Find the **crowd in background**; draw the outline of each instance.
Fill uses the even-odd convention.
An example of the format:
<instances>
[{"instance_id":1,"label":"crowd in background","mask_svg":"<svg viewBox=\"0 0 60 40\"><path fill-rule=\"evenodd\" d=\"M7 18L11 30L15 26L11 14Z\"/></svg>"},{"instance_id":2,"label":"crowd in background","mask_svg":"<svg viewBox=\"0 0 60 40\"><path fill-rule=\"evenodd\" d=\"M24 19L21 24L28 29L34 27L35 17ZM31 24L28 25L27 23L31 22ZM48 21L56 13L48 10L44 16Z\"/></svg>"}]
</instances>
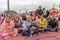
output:
<instances>
[{"instance_id":1,"label":"crowd in background","mask_svg":"<svg viewBox=\"0 0 60 40\"><path fill-rule=\"evenodd\" d=\"M45 8L42 8L42 6L39 6L39 9L36 10L32 13L32 15L29 14L27 10L26 13L22 14L22 16L19 15L18 13L13 13L12 15L6 15L5 17L4 14L0 14L0 24L1 26L0 26L0 35L2 38L6 39L12 36L17 36L18 34L22 34L22 36L31 36L35 34L38 34L39 32L47 32L47 31L50 31L50 32L58 32L59 29L59 25L60 25L59 22L60 21L60 14L59 14L59 10L56 9L55 8L52 8L50 11L47 10ZM58 24L59 24L59 25Z\"/></svg>"}]
</instances>

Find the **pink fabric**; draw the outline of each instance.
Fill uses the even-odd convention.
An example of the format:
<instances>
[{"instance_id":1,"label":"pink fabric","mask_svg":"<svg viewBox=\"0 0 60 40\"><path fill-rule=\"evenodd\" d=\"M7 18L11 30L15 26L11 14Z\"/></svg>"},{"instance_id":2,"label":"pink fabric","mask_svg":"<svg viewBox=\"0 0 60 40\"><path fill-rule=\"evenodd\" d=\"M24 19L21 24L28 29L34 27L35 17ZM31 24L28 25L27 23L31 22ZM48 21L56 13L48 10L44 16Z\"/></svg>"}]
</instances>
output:
<instances>
[{"instance_id":1,"label":"pink fabric","mask_svg":"<svg viewBox=\"0 0 60 40\"><path fill-rule=\"evenodd\" d=\"M2 28L0 32L1 37L8 38L10 35L7 33L12 31L11 30L13 27L14 29L13 30L14 35L12 36L16 36L18 34L18 30L14 28L14 24L14 23L11 22L8 24L4 22L1 26Z\"/></svg>"},{"instance_id":2,"label":"pink fabric","mask_svg":"<svg viewBox=\"0 0 60 40\"><path fill-rule=\"evenodd\" d=\"M24 28L22 28L22 31L24 31Z\"/></svg>"},{"instance_id":3,"label":"pink fabric","mask_svg":"<svg viewBox=\"0 0 60 40\"><path fill-rule=\"evenodd\" d=\"M6 37L10 35L7 33L3 33L2 32L1 37Z\"/></svg>"},{"instance_id":4,"label":"pink fabric","mask_svg":"<svg viewBox=\"0 0 60 40\"><path fill-rule=\"evenodd\" d=\"M26 36L22 36L19 34L18 36L9 38L10 39L5 39L8 40L60 40L60 32L46 32L44 33L39 33L36 35L31 36L33 37ZM1 37L0 40L2 40Z\"/></svg>"},{"instance_id":5,"label":"pink fabric","mask_svg":"<svg viewBox=\"0 0 60 40\"><path fill-rule=\"evenodd\" d=\"M18 29L14 29L13 33L15 34L12 36L17 36L18 32Z\"/></svg>"}]
</instances>

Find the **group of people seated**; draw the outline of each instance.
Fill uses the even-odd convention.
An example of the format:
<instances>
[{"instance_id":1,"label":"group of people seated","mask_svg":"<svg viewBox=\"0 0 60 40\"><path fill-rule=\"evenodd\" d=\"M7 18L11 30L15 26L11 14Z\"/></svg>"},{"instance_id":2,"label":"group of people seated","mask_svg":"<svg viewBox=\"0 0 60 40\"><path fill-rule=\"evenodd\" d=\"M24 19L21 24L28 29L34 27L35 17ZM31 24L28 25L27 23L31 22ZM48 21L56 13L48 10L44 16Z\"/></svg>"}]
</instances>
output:
<instances>
[{"instance_id":1,"label":"group of people seated","mask_svg":"<svg viewBox=\"0 0 60 40\"><path fill-rule=\"evenodd\" d=\"M11 17L10 15L6 15L6 16L2 22L1 20L1 25L0 36L5 39L10 37L13 36L17 36L18 34L22 34L24 36L31 36L35 34L38 34L40 32L45 32L49 31L52 32L50 31L57 32L58 32L58 20L55 20L57 19L53 16L49 16L48 20L46 16L47 15L44 15L42 10L40 9L38 10L31 15L33 16L28 15L30 14L24 15L21 17L20 15L16 14ZM40 7L41 9L41 6ZM38 13L38 14L37 15L37 13Z\"/></svg>"}]
</instances>

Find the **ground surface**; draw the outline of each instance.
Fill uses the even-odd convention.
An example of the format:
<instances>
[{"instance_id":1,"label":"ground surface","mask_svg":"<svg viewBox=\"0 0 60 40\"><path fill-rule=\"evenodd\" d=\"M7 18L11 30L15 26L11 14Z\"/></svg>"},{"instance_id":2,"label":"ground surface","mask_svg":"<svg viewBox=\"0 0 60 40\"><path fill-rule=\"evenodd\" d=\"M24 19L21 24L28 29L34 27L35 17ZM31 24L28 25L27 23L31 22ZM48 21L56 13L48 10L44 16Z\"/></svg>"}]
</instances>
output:
<instances>
[{"instance_id":1,"label":"ground surface","mask_svg":"<svg viewBox=\"0 0 60 40\"><path fill-rule=\"evenodd\" d=\"M46 33L38 33L38 34L31 37L23 36L19 36L21 35L14 37L12 37L8 39L4 39L0 38L0 40L60 40L60 32L48 32Z\"/></svg>"}]
</instances>

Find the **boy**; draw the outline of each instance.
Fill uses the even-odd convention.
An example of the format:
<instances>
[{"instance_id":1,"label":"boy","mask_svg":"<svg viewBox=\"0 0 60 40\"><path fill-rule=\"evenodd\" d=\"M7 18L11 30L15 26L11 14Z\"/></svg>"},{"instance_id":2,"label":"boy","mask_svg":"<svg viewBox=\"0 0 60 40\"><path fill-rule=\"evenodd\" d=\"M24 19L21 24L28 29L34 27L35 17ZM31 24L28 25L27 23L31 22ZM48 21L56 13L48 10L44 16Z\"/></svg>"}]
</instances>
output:
<instances>
[{"instance_id":1,"label":"boy","mask_svg":"<svg viewBox=\"0 0 60 40\"><path fill-rule=\"evenodd\" d=\"M41 15L39 20L38 21L39 30L42 32L47 30L45 30L47 23L46 24L47 20L46 18L45 18Z\"/></svg>"}]
</instances>

